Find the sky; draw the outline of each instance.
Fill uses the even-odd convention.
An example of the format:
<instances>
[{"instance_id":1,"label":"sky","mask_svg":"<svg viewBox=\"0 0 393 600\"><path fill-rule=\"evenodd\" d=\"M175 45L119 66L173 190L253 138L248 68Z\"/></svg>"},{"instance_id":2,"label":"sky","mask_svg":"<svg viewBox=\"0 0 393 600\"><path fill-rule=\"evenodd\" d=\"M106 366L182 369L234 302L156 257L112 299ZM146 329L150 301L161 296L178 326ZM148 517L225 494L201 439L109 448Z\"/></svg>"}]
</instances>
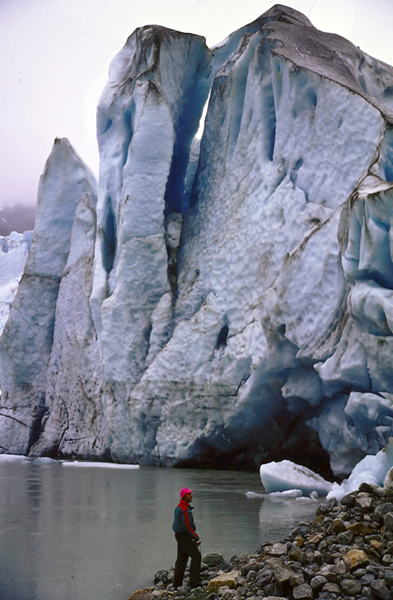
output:
<instances>
[{"instance_id":1,"label":"sky","mask_svg":"<svg viewBox=\"0 0 393 600\"><path fill-rule=\"evenodd\" d=\"M95 135L95 113L99 97L105 85L110 61L121 48L130 34L138 27L149 24L160 24L174 29L206 36L208 47L217 44L233 31L257 18L277 2L269 0L0 0L0 108L1 120L0 157L0 207L12 204L35 204L39 179L56 137L67 137L85 162L98 176L98 153ZM317 28L344 36L369 54L393 65L393 0L288 0L285 4L304 13Z\"/></svg>"}]
</instances>

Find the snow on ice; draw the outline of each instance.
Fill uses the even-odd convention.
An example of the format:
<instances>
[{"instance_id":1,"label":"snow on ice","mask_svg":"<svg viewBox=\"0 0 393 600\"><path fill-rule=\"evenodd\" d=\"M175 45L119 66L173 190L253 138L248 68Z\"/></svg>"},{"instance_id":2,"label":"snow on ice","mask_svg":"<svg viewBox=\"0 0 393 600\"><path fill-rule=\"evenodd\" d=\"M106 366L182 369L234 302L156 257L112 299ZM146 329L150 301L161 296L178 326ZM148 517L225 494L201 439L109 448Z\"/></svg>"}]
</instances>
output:
<instances>
[{"instance_id":1,"label":"snow on ice","mask_svg":"<svg viewBox=\"0 0 393 600\"><path fill-rule=\"evenodd\" d=\"M298 11L278 5L210 50L203 38L153 25L136 29L112 63L108 82L98 105L97 129L100 158L99 186L67 140L57 140L41 180L35 232L21 282L0 341L1 404L0 409L0 449L4 453L91 458L132 463L254 467L271 460L289 459L345 478L366 455L377 455L393 433L393 252L390 232L393 218L393 68L369 56L341 37L319 31ZM201 141L196 137L208 102ZM320 492L307 484L302 493Z\"/></svg>"}]
</instances>

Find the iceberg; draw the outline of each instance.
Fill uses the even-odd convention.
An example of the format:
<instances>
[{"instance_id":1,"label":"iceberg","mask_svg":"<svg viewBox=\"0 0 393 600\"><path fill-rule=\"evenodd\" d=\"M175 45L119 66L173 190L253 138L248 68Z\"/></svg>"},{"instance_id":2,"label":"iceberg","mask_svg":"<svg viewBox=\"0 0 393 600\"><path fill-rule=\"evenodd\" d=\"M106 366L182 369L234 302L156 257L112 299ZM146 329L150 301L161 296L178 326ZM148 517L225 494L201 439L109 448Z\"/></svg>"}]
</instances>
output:
<instances>
[{"instance_id":1,"label":"iceberg","mask_svg":"<svg viewBox=\"0 0 393 600\"><path fill-rule=\"evenodd\" d=\"M299 498L299 497L313 494L313 498L315 498L315 492L319 496L325 496L332 490L332 484L324 479L319 475L304 466L298 465L288 460L284 460L279 462L271 462L260 466L260 478L265 489L269 496L283 498Z\"/></svg>"},{"instance_id":2,"label":"iceberg","mask_svg":"<svg viewBox=\"0 0 393 600\"><path fill-rule=\"evenodd\" d=\"M317 469L327 477L347 477L359 461L382 450L393 433L393 270L391 234L393 221L393 68L369 56L340 36L319 31L299 12L278 4L213 48L207 48L204 38L153 25L137 28L114 59L97 109L97 135L100 154L99 184L67 140L56 140L40 183L36 227L22 277L0 340L0 452L132 464L258 468L262 462L291 460ZM330 491L325 481L318 493ZM302 494L315 489L307 483Z\"/></svg>"},{"instance_id":3,"label":"iceberg","mask_svg":"<svg viewBox=\"0 0 393 600\"><path fill-rule=\"evenodd\" d=\"M26 462L29 460L25 455L0 454L0 463L17 462Z\"/></svg>"},{"instance_id":4,"label":"iceberg","mask_svg":"<svg viewBox=\"0 0 393 600\"><path fill-rule=\"evenodd\" d=\"M78 461L62 461L61 464L65 467L71 467L94 468L104 468L129 470L132 469L139 469L139 465L126 464L122 464L103 462Z\"/></svg>"},{"instance_id":5,"label":"iceberg","mask_svg":"<svg viewBox=\"0 0 393 600\"><path fill-rule=\"evenodd\" d=\"M334 483L326 499L334 497L339 501L345 495L358 489L361 483L367 483L381 487L383 487L385 482L386 477L393 465L393 436L388 441L387 445L375 455L369 455L364 457L353 469L349 477L340 484Z\"/></svg>"}]
</instances>

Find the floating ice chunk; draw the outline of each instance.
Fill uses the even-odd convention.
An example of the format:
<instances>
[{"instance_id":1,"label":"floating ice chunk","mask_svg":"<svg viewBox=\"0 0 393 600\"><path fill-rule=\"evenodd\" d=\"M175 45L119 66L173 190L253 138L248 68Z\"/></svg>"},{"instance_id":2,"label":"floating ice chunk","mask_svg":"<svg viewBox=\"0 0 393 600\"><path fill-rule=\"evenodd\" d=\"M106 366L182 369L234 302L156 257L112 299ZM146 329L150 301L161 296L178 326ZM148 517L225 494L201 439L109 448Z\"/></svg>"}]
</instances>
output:
<instances>
[{"instance_id":1,"label":"floating ice chunk","mask_svg":"<svg viewBox=\"0 0 393 600\"><path fill-rule=\"evenodd\" d=\"M18 461L22 462L28 460L26 456L22 455L6 454L0 454L0 463L3 462L9 462Z\"/></svg>"},{"instance_id":2,"label":"floating ice chunk","mask_svg":"<svg viewBox=\"0 0 393 600\"><path fill-rule=\"evenodd\" d=\"M246 495L247 498L253 498L251 499L261 498L265 498L266 496L266 494L263 494L250 491L247 491L245 495Z\"/></svg>"},{"instance_id":3,"label":"floating ice chunk","mask_svg":"<svg viewBox=\"0 0 393 600\"><path fill-rule=\"evenodd\" d=\"M291 489L281 492L272 492L268 494L269 499L270 498L275 497L283 499L290 498L290 499L297 498L301 497L303 494L301 490L297 489Z\"/></svg>"},{"instance_id":4,"label":"floating ice chunk","mask_svg":"<svg viewBox=\"0 0 393 600\"><path fill-rule=\"evenodd\" d=\"M296 498L296 501L305 502L314 502L318 500L318 496L317 492L313 491L309 496L303 496Z\"/></svg>"},{"instance_id":5,"label":"floating ice chunk","mask_svg":"<svg viewBox=\"0 0 393 600\"><path fill-rule=\"evenodd\" d=\"M101 462L79 461L62 461L62 466L85 467L105 468L118 469L139 469L141 466L134 464L122 464Z\"/></svg>"},{"instance_id":6,"label":"floating ice chunk","mask_svg":"<svg viewBox=\"0 0 393 600\"><path fill-rule=\"evenodd\" d=\"M260 475L263 486L268 493L300 490L300 494L308 495L315 491L320 496L325 496L332 489L332 484L323 479L323 478L306 467L298 465L288 460L284 460L280 462L273 462L266 464L260 466Z\"/></svg>"},{"instance_id":7,"label":"floating ice chunk","mask_svg":"<svg viewBox=\"0 0 393 600\"><path fill-rule=\"evenodd\" d=\"M364 482L382 487L386 476L388 472L393 465L393 437L390 437L386 446L375 455L368 455L361 460L353 469L348 479L344 480L341 485L334 483L331 490L328 495L327 499L334 497L339 501L345 495L359 488L360 484Z\"/></svg>"}]
</instances>

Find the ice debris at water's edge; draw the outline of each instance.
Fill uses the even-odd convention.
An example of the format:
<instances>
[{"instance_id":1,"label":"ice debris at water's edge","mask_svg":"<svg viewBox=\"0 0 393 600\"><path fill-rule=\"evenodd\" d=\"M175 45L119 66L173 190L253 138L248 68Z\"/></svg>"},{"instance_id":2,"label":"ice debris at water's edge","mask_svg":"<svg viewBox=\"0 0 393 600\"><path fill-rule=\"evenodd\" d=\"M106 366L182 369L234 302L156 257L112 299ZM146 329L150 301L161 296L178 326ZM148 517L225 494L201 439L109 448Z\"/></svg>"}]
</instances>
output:
<instances>
[{"instance_id":1,"label":"ice debris at water's edge","mask_svg":"<svg viewBox=\"0 0 393 600\"><path fill-rule=\"evenodd\" d=\"M294 489L290 489L283 492L272 492L268 494L264 493L258 493L249 491L245 494L248 499L267 499L276 502L290 501L293 500L302 502L318 501L318 493L313 491L309 496L304 496L301 490Z\"/></svg>"},{"instance_id":2,"label":"ice debris at water's edge","mask_svg":"<svg viewBox=\"0 0 393 600\"><path fill-rule=\"evenodd\" d=\"M60 461L62 466L71 467L77 467L98 468L125 469L139 469L141 465L125 464L121 464L104 462L82 461Z\"/></svg>"},{"instance_id":3,"label":"ice debris at water's edge","mask_svg":"<svg viewBox=\"0 0 393 600\"><path fill-rule=\"evenodd\" d=\"M334 497L339 501L345 495L358 489L361 483L367 483L381 487L386 486L386 479L393 465L393 438L390 438L387 445L375 455L368 455L355 466L348 478L344 480L341 484L333 483L331 491L327 494L327 499Z\"/></svg>"},{"instance_id":4,"label":"ice debris at water's edge","mask_svg":"<svg viewBox=\"0 0 393 600\"><path fill-rule=\"evenodd\" d=\"M21 462L39 464L56 464L67 467L103 468L130 470L131 469L139 469L141 465L131 464L122 464L93 461L76 461L58 460L47 457L27 457L23 455L18 455L0 454L0 463Z\"/></svg>"},{"instance_id":5,"label":"ice debris at water's edge","mask_svg":"<svg viewBox=\"0 0 393 600\"><path fill-rule=\"evenodd\" d=\"M362 457L379 452L393 432L393 270L390 229L393 218L393 68L368 56L341 37L317 31L305 17L291 8L276 5L254 22L233 33L218 47L208 50L203 38L153 25L136 29L112 63L97 115L100 162L100 185L66 139L56 141L40 181L35 232L19 289L0 340L0 448L7 453L92 458L134 463L254 467L268 460L292 459L327 473L330 465L336 476L347 476ZM194 138L206 99L210 98L201 143Z\"/></svg>"},{"instance_id":6,"label":"ice debris at water's edge","mask_svg":"<svg viewBox=\"0 0 393 600\"><path fill-rule=\"evenodd\" d=\"M270 499L306 499L300 497L309 495L312 500L319 496L327 496L328 500L334 497L339 501L345 495L358 489L361 483L367 483L381 487L387 486L386 478L393 476L390 472L393 467L393 436L385 447L375 455L369 455L362 459L353 469L348 479L344 480L341 484L327 482L321 477L309 469L286 460L277 463L273 462L260 466L260 473L261 481ZM248 492L250 498L252 493Z\"/></svg>"}]
</instances>

